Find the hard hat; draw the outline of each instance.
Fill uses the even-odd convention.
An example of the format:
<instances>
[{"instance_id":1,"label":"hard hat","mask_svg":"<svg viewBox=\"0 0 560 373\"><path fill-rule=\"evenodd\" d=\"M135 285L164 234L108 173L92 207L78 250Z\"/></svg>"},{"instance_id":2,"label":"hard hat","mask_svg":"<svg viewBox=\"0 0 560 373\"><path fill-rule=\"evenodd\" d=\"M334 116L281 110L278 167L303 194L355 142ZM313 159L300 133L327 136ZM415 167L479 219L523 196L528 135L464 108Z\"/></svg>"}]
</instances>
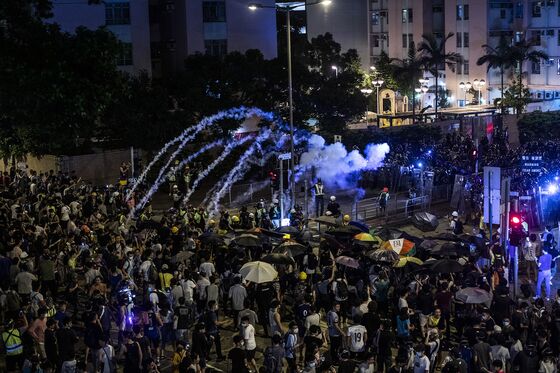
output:
<instances>
[{"instance_id":1,"label":"hard hat","mask_svg":"<svg viewBox=\"0 0 560 373\"><path fill-rule=\"evenodd\" d=\"M299 280L307 280L307 276L306 272L300 272L299 275Z\"/></svg>"},{"instance_id":2,"label":"hard hat","mask_svg":"<svg viewBox=\"0 0 560 373\"><path fill-rule=\"evenodd\" d=\"M178 187L175 183L175 185L173 185L173 189L178 189Z\"/></svg>"},{"instance_id":3,"label":"hard hat","mask_svg":"<svg viewBox=\"0 0 560 373\"><path fill-rule=\"evenodd\" d=\"M453 211L452 214L453 217L458 217L459 215L457 211Z\"/></svg>"},{"instance_id":4,"label":"hard hat","mask_svg":"<svg viewBox=\"0 0 560 373\"><path fill-rule=\"evenodd\" d=\"M179 229L177 226L173 226L171 230L172 233L174 234L178 233Z\"/></svg>"},{"instance_id":5,"label":"hard hat","mask_svg":"<svg viewBox=\"0 0 560 373\"><path fill-rule=\"evenodd\" d=\"M216 224L215 220L211 219L210 219L208 224L211 225L215 225Z\"/></svg>"},{"instance_id":6,"label":"hard hat","mask_svg":"<svg viewBox=\"0 0 560 373\"><path fill-rule=\"evenodd\" d=\"M254 218L254 213L249 213L249 217L252 218Z\"/></svg>"},{"instance_id":7,"label":"hard hat","mask_svg":"<svg viewBox=\"0 0 560 373\"><path fill-rule=\"evenodd\" d=\"M293 214L297 212L296 211L295 209L291 209L290 212L291 213Z\"/></svg>"},{"instance_id":8,"label":"hard hat","mask_svg":"<svg viewBox=\"0 0 560 373\"><path fill-rule=\"evenodd\" d=\"M331 216L332 214L332 212L330 211L326 211L325 215L327 216Z\"/></svg>"},{"instance_id":9,"label":"hard hat","mask_svg":"<svg viewBox=\"0 0 560 373\"><path fill-rule=\"evenodd\" d=\"M233 221L231 222L238 223L240 220L238 216L232 216L231 220Z\"/></svg>"},{"instance_id":10,"label":"hard hat","mask_svg":"<svg viewBox=\"0 0 560 373\"><path fill-rule=\"evenodd\" d=\"M345 222L349 222L351 219L349 215L344 215L343 219Z\"/></svg>"},{"instance_id":11,"label":"hard hat","mask_svg":"<svg viewBox=\"0 0 560 373\"><path fill-rule=\"evenodd\" d=\"M291 239L291 235L289 234L284 234L282 238L285 240L289 240Z\"/></svg>"},{"instance_id":12,"label":"hard hat","mask_svg":"<svg viewBox=\"0 0 560 373\"><path fill-rule=\"evenodd\" d=\"M331 196L330 199L331 201L335 201L336 199L336 197L335 196Z\"/></svg>"},{"instance_id":13,"label":"hard hat","mask_svg":"<svg viewBox=\"0 0 560 373\"><path fill-rule=\"evenodd\" d=\"M278 199L273 199L272 203L277 204L279 203Z\"/></svg>"}]
</instances>

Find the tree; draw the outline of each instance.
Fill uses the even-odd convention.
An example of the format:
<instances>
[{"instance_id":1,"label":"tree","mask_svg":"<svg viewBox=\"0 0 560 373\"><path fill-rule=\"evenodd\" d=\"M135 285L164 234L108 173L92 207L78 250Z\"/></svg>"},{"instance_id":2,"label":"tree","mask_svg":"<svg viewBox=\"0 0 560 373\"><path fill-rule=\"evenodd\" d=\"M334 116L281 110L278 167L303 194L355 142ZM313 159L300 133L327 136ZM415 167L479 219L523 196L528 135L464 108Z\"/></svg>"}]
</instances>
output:
<instances>
[{"instance_id":1,"label":"tree","mask_svg":"<svg viewBox=\"0 0 560 373\"><path fill-rule=\"evenodd\" d=\"M0 19L4 19L4 26L0 35L0 48L4 54L0 61L0 126L9 132L15 146L6 147L6 141L2 150L4 157L16 153L49 154L68 154L78 147L87 146L106 108L114 100L124 77L117 69L115 63L120 44L113 34L104 29L92 30L78 28L74 34L63 33L56 24L46 24L44 19L50 15L50 1L32 1L4 0L0 6Z\"/></svg>"},{"instance_id":2,"label":"tree","mask_svg":"<svg viewBox=\"0 0 560 373\"><path fill-rule=\"evenodd\" d=\"M539 63L543 60L548 60L549 57L547 53L541 50L532 49L538 44L531 40L523 39L515 43L511 48L511 59L517 66L518 70L518 74L517 78L518 82L518 94L519 102L523 102L523 85L522 81L523 71L523 66L524 62ZM518 116L522 111L517 111Z\"/></svg>"},{"instance_id":3,"label":"tree","mask_svg":"<svg viewBox=\"0 0 560 373\"><path fill-rule=\"evenodd\" d=\"M503 113L504 89L504 78L505 70L511 68L513 63L511 49L511 48L507 41L504 37L501 37L498 45L494 48L486 44L482 46L486 51L486 54L477 60L477 65L481 66L482 65L487 64L487 71L493 68L495 69L499 69L501 82L501 101L500 106Z\"/></svg>"},{"instance_id":4,"label":"tree","mask_svg":"<svg viewBox=\"0 0 560 373\"><path fill-rule=\"evenodd\" d=\"M401 60L395 60L394 65L394 78L398 85L400 91L402 95L410 96L412 97L413 123L415 120L415 89L418 83L417 83L422 73L424 65L424 61L417 53L414 42L409 45L408 58Z\"/></svg>"},{"instance_id":5,"label":"tree","mask_svg":"<svg viewBox=\"0 0 560 373\"><path fill-rule=\"evenodd\" d=\"M455 34L449 33L440 41L432 34L426 34L422 35L422 40L418 48L418 50L422 55L424 65L428 71L430 71L435 78L435 112L436 118L438 113L438 71L446 66L455 72L455 65L463 60L462 56L458 53L454 52L447 53L445 50L445 44Z\"/></svg>"},{"instance_id":6,"label":"tree","mask_svg":"<svg viewBox=\"0 0 560 373\"><path fill-rule=\"evenodd\" d=\"M524 112L527 104L531 102L531 97L529 89L524 86L522 82L518 82L515 78L509 87L505 90L503 102L503 108L513 107L518 115Z\"/></svg>"}]
</instances>

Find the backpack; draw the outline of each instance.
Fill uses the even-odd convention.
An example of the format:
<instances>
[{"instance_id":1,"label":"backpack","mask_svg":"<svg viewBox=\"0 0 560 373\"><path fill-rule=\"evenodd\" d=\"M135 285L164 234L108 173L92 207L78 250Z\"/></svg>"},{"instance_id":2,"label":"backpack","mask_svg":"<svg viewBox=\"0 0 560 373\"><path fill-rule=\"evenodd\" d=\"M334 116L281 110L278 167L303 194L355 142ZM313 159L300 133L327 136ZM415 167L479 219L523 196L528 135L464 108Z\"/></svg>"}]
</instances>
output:
<instances>
[{"instance_id":1,"label":"backpack","mask_svg":"<svg viewBox=\"0 0 560 373\"><path fill-rule=\"evenodd\" d=\"M159 281L159 275L156 268L154 263L151 263L151 264L148 270L148 278L150 282L155 284L156 283Z\"/></svg>"},{"instance_id":2,"label":"backpack","mask_svg":"<svg viewBox=\"0 0 560 373\"><path fill-rule=\"evenodd\" d=\"M166 294L159 290L158 290L151 292L156 294L158 298L158 306L160 309L169 310L171 309L171 306L168 298Z\"/></svg>"},{"instance_id":3,"label":"backpack","mask_svg":"<svg viewBox=\"0 0 560 373\"><path fill-rule=\"evenodd\" d=\"M265 349L264 353L264 357L263 366L265 368L265 372L268 373L273 373L277 372L278 366L278 361L274 355L273 356L272 348L273 347L269 346Z\"/></svg>"},{"instance_id":4,"label":"backpack","mask_svg":"<svg viewBox=\"0 0 560 373\"><path fill-rule=\"evenodd\" d=\"M10 291L6 293L6 306L8 311L13 312L19 311L21 308L21 300L18 294L13 291Z\"/></svg>"},{"instance_id":5,"label":"backpack","mask_svg":"<svg viewBox=\"0 0 560 373\"><path fill-rule=\"evenodd\" d=\"M463 233L463 224L460 220L456 220L455 225L455 229L454 227L453 233L457 235Z\"/></svg>"},{"instance_id":6,"label":"backpack","mask_svg":"<svg viewBox=\"0 0 560 373\"><path fill-rule=\"evenodd\" d=\"M337 281L336 288L336 297L337 297L342 300L344 300L348 298L348 295L349 293L347 285L345 281Z\"/></svg>"}]
</instances>

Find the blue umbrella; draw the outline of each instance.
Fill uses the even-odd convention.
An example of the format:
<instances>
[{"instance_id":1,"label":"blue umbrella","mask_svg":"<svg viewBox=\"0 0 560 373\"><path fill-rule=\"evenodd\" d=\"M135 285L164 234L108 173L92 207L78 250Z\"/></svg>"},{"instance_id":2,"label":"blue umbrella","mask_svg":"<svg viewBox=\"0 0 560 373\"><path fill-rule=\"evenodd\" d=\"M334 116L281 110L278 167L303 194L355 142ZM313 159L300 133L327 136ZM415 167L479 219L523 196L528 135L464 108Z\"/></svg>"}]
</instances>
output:
<instances>
[{"instance_id":1,"label":"blue umbrella","mask_svg":"<svg viewBox=\"0 0 560 373\"><path fill-rule=\"evenodd\" d=\"M356 221L353 221L349 222L349 225L353 226L361 230L362 232L369 233L369 228L366 224Z\"/></svg>"}]
</instances>

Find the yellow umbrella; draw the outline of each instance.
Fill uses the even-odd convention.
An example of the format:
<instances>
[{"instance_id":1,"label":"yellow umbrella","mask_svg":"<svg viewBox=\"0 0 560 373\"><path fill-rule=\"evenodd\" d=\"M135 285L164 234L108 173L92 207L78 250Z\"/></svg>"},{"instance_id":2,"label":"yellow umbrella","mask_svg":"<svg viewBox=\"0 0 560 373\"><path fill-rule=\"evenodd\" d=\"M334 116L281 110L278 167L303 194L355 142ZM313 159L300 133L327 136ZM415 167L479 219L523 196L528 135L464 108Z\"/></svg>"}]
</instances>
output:
<instances>
[{"instance_id":1,"label":"yellow umbrella","mask_svg":"<svg viewBox=\"0 0 560 373\"><path fill-rule=\"evenodd\" d=\"M397 261L395 262L394 267L399 267L397 268L403 267L409 263L417 264L418 265L422 265L423 263L423 261L417 258L413 257L402 257Z\"/></svg>"},{"instance_id":2,"label":"yellow umbrella","mask_svg":"<svg viewBox=\"0 0 560 373\"><path fill-rule=\"evenodd\" d=\"M360 233L356 235L355 234L354 239L363 242L377 242L377 240L371 235L367 233Z\"/></svg>"}]
</instances>

